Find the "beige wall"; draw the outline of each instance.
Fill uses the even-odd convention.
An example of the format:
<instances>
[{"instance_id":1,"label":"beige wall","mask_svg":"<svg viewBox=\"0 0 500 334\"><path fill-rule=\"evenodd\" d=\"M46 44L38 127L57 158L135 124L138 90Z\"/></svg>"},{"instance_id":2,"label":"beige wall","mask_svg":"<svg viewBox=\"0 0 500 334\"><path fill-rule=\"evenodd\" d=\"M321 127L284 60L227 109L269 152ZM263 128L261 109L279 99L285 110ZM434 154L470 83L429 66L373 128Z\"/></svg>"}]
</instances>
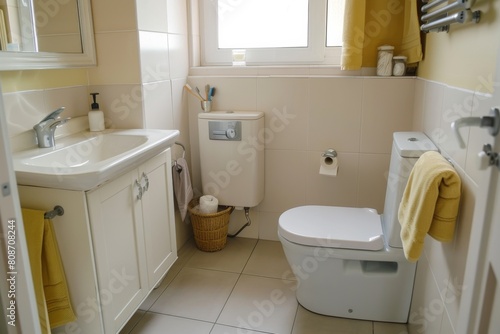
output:
<instances>
[{"instance_id":1,"label":"beige wall","mask_svg":"<svg viewBox=\"0 0 500 334\"><path fill-rule=\"evenodd\" d=\"M41 70L19 71L0 71L0 81L3 93L8 93L22 91L57 88L64 87L86 85L88 84L88 79L87 70L83 69L67 69L65 70Z\"/></svg>"},{"instance_id":2,"label":"beige wall","mask_svg":"<svg viewBox=\"0 0 500 334\"><path fill-rule=\"evenodd\" d=\"M426 79L444 83L449 85L488 93L492 93L491 79L495 69L496 56L500 46L500 21L497 16L500 11L500 1L492 0L478 0L473 8L475 10L481 10L481 21L477 24L470 23L462 25L452 25L449 33L431 33L427 35L424 61L419 65L418 76ZM489 81L489 85L484 83Z\"/></svg>"}]
</instances>

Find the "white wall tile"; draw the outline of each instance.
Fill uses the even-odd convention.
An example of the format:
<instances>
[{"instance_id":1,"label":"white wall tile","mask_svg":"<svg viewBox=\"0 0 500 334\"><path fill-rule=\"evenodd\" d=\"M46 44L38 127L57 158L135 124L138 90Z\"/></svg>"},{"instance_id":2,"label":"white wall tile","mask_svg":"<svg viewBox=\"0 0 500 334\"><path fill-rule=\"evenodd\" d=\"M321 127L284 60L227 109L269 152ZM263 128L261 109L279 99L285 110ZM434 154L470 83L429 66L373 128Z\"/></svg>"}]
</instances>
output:
<instances>
[{"instance_id":1,"label":"white wall tile","mask_svg":"<svg viewBox=\"0 0 500 334\"><path fill-rule=\"evenodd\" d=\"M141 77L142 83L148 83L166 80L170 79L169 50L168 34L164 33L141 31L139 33L140 55L140 59Z\"/></svg>"},{"instance_id":2,"label":"white wall tile","mask_svg":"<svg viewBox=\"0 0 500 334\"><path fill-rule=\"evenodd\" d=\"M217 77L209 77L203 78L193 77L188 80L188 82L193 82L193 87L198 86L201 91L204 92L204 87L207 83L216 88L215 96L213 98L213 106L212 110L231 110L235 111L240 110L257 110L257 77L239 77L235 78L229 77L225 78Z\"/></svg>"},{"instance_id":3,"label":"white wall tile","mask_svg":"<svg viewBox=\"0 0 500 334\"><path fill-rule=\"evenodd\" d=\"M321 151L331 147L338 151L349 152L359 152L360 143L361 125L362 98L363 80L359 78L333 77L335 78L310 78L309 109L310 107L308 142L308 149L312 150Z\"/></svg>"},{"instance_id":4,"label":"white wall tile","mask_svg":"<svg viewBox=\"0 0 500 334\"><path fill-rule=\"evenodd\" d=\"M178 1L180 0L166 0L167 8L167 12L168 32L175 34L181 34L187 36L188 32L187 27L188 14L187 13L187 0Z\"/></svg>"},{"instance_id":5,"label":"white wall tile","mask_svg":"<svg viewBox=\"0 0 500 334\"><path fill-rule=\"evenodd\" d=\"M265 196L263 201L259 206L259 210L274 212L282 212L293 207L301 205L306 202L306 184L307 162L307 152L302 151L280 150L266 150L265 155Z\"/></svg>"},{"instance_id":6,"label":"white wall tile","mask_svg":"<svg viewBox=\"0 0 500 334\"><path fill-rule=\"evenodd\" d=\"M99 97L100 101L100 106L104 113L106 128L116 128L120 129L139 128L143 128L144 123L143 112L143 96L142 85L97 85L95 86L89 86L89 91L100 93Z\"/></svg>"},{"instance_id":7,"label":"white wall tile","mask_svg":"<svg viewBox=\"0 0 500 334\"><path fill-rule=\"evenodd\" d=\"M95 41L97 53L97 67L93 67L88 69L90 84L94 85L117 84L136 84L141 82L141 78L139 56L138 32L134 31L128 31L117 33L101 33L95 34Z\"/></svg>"},{"instance_id":8,"label":"white wall tile","mask_svg":"<svg viewBox=\"0 0 500 334\"><path fill-rule=\"evenodd\" d=\"M320 162L322 151L309 151L307 157L308 167L307 171L306 190L306 200L305 204L323 205L346 206L352 207L356 206L358 196L359 157L358 153L348 153L338 152L338 156L339 168L337 176L333 177L319 174Z\"/></svg>"},{"instance_id":9,"label":"white wall tile","mask_svg":"<svg viewBox=\"0 0 500 334\"><path fill-rule=\"evenodd\" d=\"M455 231L455 237L452 254L446 254L451 258L450 267L450 277L444 299L446 303L447 311L452 324L457 324L461 297L463 290L463 284L465 272L466 260L469 248L469 241L472 228L472 224L476 201L475 196L478 190L477 184L467 175L464 175L463 170L459 169L458 170L462 180L462 192L460 212Z\"/></svg>"},{"instance_id":10,"label":"white wall tile","mask_svg":"<svg viewBox=\"0 0 500 334\"><path fill-rule=\"evenodd\" d=\"M92 100L88 92L88 86L77 86L75 87L67 87L45 90L44 92L46 108L50 112L59 108L60 107L65 107L65 111L61 114L61 118L70 117L86 116L91 108L90 104ZM97 96L97 100L99 103L99 96Z\"/></svg>"},{"instance_id":11,"label":"white wall tile","mask_svg":"<svg viewBox=\"0 0 500 334\"><path fill-rule=\"evenodd\" d=\"M6 117L6 119L8 126L9 137L11 138L27 131L31 131L34 125L43 119L49 112L45 105L44 96L43 91L28 91L24 92L8 93L3 95Z\"/></svg>"},{"instance_id":12,"label":"white wall tile","mask_svg":"<svg viewBox=\"0 0 500 334\"><path fill-rule=\"evenodd\" d=\"M155 32L161 32L168 33L167 15L167 2L164 0L137 0L137 22L139 30L145 30ZM182 3L183 1L177 0L176 2Z\"/></svg>"},{"instance_id":13,"label":"white wall tile","mask_svg":"<svg viewBox=\"0 0 500 334\"><path fill-rule=\"evenodd\" d=\"M144 127L151 129L174 129L173 110L172 98L171 91L172 89L170 81L163 81L143 85L143 111L145 120Z\"/></svg>"},{"instance_id":14,"label":"white wall tile","mask_svg":"<svg viewBox=\"0 0 500 334\"><path fill-rule=\"evenodd\" d=\"M257 78L257 110L265 111L265 126L267 130L269 140L266 144L266 149L287 149L302 150L307 148L308 120L309 108L308 104L309 82L308 78L271 78Z\"/></svg>"},{"instance_id":15,"label":"white wall tile","mask_svg":"<svg viewBox=\"0 0 500 334\"><path fill-rule=\"evenodd\" d=\"M439 138L442 134L442 131L440 127L444 93L444 85L433 82L426 81L425 90L423 95L424 99L423 104L423 129L426 134L435 142L439 142Z\"/></svg>"},{"instance_id":16,"label":"white wall tile","mask_svg":"<svg viewBox=\"0 0 500 334\"><path fill-rule=\"evenodd\" d=\"M363 106L361 128L361 152L370 153L390 153L392 145L392 133L398 131L409 131L412 127L414 92L414 80L406 78L365 78L363 81L363 97L362 95Z\"/></svg>"},{"instance_id":17,"label":"white wall tile","mask_svg":"<svg viewBox=\"0 0 500 334\"><path fill-rule=\"evenodd\" d=\"M463 90L452 87L446 86L444 90L443 104L441 112L440 126L441 134L437 143L451 158L461 166L465 166L466 150L460 148L456 137L451 128L451 123L459 118L466 117L470 117L472 112L473 97L473 93L470 91ZM468 134L470 129L467 127L460 130L461 135L466 143L468 140Z\"/></svg>"},{"instance_id":18,"label":"white wall tile","mask_svg":"<svg viewBox=\"0 0 500 334\"><path fill-rule=\"evenodd\" d=\"M100 0L92 0L91 4L92 6L92 13L94 29L95 33L115 31L137 30L136 0L108 0L104 1ZM117 12L117 8L120 8L119 13Z\"/></svg>"},{"instance_id":19,"label":"white wall tile","mask_svg":"<svg viewBox=\"0 0 500 334\"><path fill-rule=\"evenodd\" d=\"M238 237L246 238L259 239L260 219L260 212L255 208L250 208L249 214L250 214L251 225L246 227L238 235ZM244 210L234 210L230 217L228 229L228 234L235 234L247 221L245 217Z\"/></svg>"},{"instance_id":20,"label":"white wall tile","mask_svg":"<svg viewBox=\"0 0 500 334\"><path fill-rule=\"evenodd\" d=\"M387 183L387 179L389 171L390 158L390 154L366 154L362 153L359 158L359 179L357 191L358 195L358 199L356 205L358 207L366 207L376 209L379 213L383 213Z\"/></svg>"},{"instance_id":21,"label":"white wall tile","mask_svg":"<svg viewBox=\"0 0 500 334\"><path fill-rule=\"evenodd\" d=\"M189 124L189 116L187 106L187 97L183 88L187 80L186 78L180 78L171 80L172 85L172 89L173 121L174 122L173 127L179 130L180 134L178 139L182 144L186 146L188 152L186 152L186 159L190 162L190 146L189 131L190 133ZM197 129L192 130L197 132Z\"/></svg>"},{"instance_id":22,"label":"white wall tile","mask_svg":"<svg viewBox=\"0 0 500 334\"><path fill-rule=\"evenodd\" d=\"M427 258L423 255L418 263L413 294L408 323L409 334L439 334L443 315L445 311L443 303L439 296L439 292L437 288L436 283L428 265Z\"/></svg>"},{"instance_id":23,"label":"white wall tile","mask_svg":"<svg viewBox=\"0 0 500 334\"><path fill-rule=\"evenodd\" d=\"M413 116L412 131L424 131L424 123L423 125L424 119L423 120L424 112L424 105L425 91L426 81L418 78L415 81L414 97Z\"/></svg>"},{"instance_id":24,"label":"white wall tile","mask_svg":"<svg viewBox=\"0 0 500 334\"><path fill-rule=\"evenodd\" d=\"M259 211L259 236L258 234L259 239L272 240L279 241L277 232L278 228L279 218L282 212L275 212ZM260 210L259 206L257 210Z\"/></svg>"},{"instance_id":25,"label":"white wall tile","mask_svg":"<svg viewBox=\"0 0 500 334\"><path fill-rule=\"evenodd\" d=\"M187 35L182 35L168 34L169 53L170 71L170 77L173 79L182 78L186 78L188 75L189 63L189 59L188 42Z\"/></svg>"}]
</instances>

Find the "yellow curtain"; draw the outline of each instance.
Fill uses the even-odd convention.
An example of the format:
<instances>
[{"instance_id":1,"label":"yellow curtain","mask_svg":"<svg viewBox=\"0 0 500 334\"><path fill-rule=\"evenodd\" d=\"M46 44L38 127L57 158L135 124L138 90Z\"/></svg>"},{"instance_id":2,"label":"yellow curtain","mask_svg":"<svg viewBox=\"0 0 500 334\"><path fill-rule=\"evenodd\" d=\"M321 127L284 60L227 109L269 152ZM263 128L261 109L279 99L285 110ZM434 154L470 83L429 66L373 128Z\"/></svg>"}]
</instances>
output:
<instances>
[{"instance_id":1,"label":"yellow curtain","mask_svg":"<svg viewBox=\"0 0 500 334\"><path fill-rule=\"evenodd\" d=\"M366 0L346 0L345 5L344 23L343 32L343 41L341 61L341 70L355 70L360 69L362 65L364 42Z\"/></svg>"},{"instance_id":2,"label":"yellow curtain","mask_svg":"<svg viewBox=\"0 0 500 334\"><path fill-rule=\"evenodd\" d=\"M423 55L420 34L420 26L418 16L417 0L406 0L405 3L404 29L401 47L401 54L407 57L407 63L416 63L422 61Z\"/></svg>"},{"instance_id":3,"label":"yellow curtain","mask_svg":"<svg viewBox=\"0 0 500 334\"><path fill-rule=\"evenodd\" d=\"M395 46L395 55L403 55L408 57L408 63L418 63L422 58L417 2L416 0L346 0L341 65L342 70L358 70L362 67L376 67L377 47L386 44Z\"/></svg>"}]
</instances>

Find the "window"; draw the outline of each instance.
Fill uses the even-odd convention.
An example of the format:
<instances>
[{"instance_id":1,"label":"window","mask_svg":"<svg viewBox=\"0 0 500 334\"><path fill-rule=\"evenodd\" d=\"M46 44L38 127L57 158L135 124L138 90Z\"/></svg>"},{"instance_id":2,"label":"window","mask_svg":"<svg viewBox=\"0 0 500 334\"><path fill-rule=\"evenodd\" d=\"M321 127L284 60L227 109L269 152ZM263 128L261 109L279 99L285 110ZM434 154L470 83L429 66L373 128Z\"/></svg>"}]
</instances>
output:
<instances>
[{"instance_id":1,"label":"window","mask_svg":"<svg viewBox=\"0 0 500 334\"><path fill-rule=\"evenodd\" d=\"M201 0L201 31L202 65L231 65L233 61L233 50L245 49L246 64L339 64L343 18L343 4L345 0Z\"/></svg>"}]
</instances>

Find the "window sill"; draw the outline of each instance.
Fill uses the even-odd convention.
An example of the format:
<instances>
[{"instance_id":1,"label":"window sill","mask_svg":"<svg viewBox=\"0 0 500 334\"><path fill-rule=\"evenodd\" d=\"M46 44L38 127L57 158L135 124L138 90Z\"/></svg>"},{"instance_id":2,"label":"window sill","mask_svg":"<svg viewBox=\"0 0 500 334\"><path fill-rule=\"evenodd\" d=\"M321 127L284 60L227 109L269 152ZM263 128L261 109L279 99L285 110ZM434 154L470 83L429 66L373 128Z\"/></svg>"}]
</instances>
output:
<instances>
[{"instance_id":1,"label":"window sill","mask_svg":"<svg viewBox=\"0 0 500 334\"><path fill-rule=\"evenodd\" d=\"M363 68L357 71L341 71L340 66L326 65L284 65L282 66L207 66L191 67L189 71L189 76L302 76L306 77L317 76L376 76L376 68Z\"/></svg>"}]
</instances>

